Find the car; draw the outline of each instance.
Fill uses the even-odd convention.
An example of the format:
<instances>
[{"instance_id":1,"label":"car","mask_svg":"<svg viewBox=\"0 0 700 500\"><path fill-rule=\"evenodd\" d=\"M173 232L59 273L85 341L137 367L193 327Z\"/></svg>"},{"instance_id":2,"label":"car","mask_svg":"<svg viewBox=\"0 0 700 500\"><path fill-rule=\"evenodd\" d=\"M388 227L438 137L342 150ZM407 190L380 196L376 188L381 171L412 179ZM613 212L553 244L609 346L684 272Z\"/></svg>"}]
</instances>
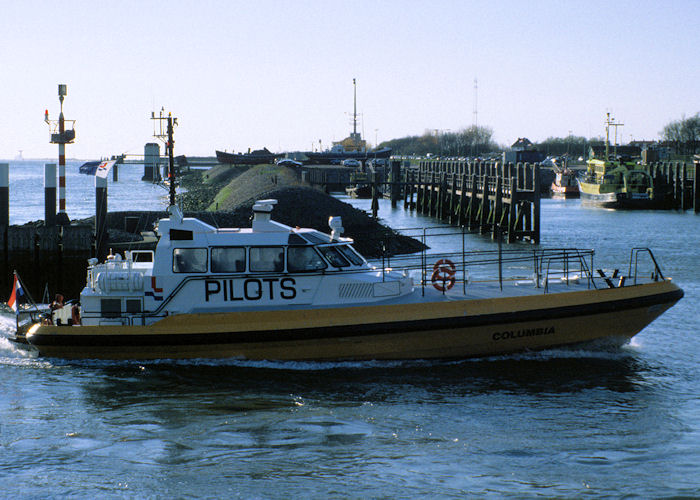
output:
<instances>
[{"instance_id":1,"label":"car","mask_svg":"<svg viewBox=\"0 0 700 500\"><path fill-rule=\"evenodd\" d=\"M277 160L276 164L280 166L295 167L301 167L303 163L290 159L281 159Z\"/></svg>"},{"instance_id":2,"label":"car","mask_svg":"<svg viewBox=\"0 0 700 500\"><path fill-rule=\"evenodd\" d=\"M345 159L342 163L343 166L350 167L354 167L356 168L361 166L361 164L358 160L350 158L351 159Z\"/></svg>"}]
</instances>

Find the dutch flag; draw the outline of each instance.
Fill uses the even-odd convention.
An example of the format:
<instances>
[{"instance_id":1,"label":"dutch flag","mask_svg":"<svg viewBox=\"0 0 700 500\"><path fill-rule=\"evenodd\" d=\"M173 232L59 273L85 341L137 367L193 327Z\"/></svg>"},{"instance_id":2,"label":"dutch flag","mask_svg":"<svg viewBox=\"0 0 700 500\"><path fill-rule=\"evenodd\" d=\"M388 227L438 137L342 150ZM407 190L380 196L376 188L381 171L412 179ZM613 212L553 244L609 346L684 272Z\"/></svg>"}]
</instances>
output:
<instances>
[{"instance_id":1,"label":"dutch flag","mask_svg":"<svg viewBox=\"0 0 700 500\"><path fill-rule=\"evenodd\" d=\"M14 274L14 282L12 291L9 299L7 303L13 311L18 312L18 307L19 300L24 294L23 289L19 280L16 274Z\"/></svg>"}]
</instances>

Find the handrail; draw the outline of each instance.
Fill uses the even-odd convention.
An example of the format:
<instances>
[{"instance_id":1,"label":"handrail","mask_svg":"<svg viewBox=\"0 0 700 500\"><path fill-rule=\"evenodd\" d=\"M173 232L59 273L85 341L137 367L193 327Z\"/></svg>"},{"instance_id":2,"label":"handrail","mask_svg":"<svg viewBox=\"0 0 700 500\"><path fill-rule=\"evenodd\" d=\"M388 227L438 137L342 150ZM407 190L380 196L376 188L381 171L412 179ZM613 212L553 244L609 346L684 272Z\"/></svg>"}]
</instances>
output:
<instances>
[{"instance_id":1,"label":"handrail","mask_svg":"<svg viewBox=\"0 0 700 500\"><path fill-rule=\"evenodd\" d=\"M635 284L637 284L638 267L639 253L646 252L650 257L654 265L654 269L652 273L652 279L656 281L665 279L651 249L647 247L635 247L631 249L628 275L633 278ZM634 259L634 274L632 271L632 262Z\"/></svg>"}]
</instances>

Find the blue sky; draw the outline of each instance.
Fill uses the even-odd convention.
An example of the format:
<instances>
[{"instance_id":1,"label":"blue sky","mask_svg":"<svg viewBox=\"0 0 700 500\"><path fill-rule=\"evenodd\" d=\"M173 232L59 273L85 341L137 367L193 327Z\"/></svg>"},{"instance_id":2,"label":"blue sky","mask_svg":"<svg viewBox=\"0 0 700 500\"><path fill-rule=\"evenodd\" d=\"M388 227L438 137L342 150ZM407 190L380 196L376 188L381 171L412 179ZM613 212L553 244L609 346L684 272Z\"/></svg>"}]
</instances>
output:
<instances>
[{"instance_id":1,"label":"blue sky","mask_svg":"<svg viewBox=\"0 0 700 500\"><path fill-rule=\"evenodd\" d=\"M700 112L700 29L700 1L573 2L563 1L295 1L205 1L35 2L3 2L0 36L0 66L3 70L0 98L0 158L13 158L21 148L25 157L55 157L43 116L45 108L54 119L58 114L57 83L68 84L65 117L76 120L77 141L66 149L68 157L91 158L122 153L143 154L143 144L153 140L150 112L164 107L180 120L176 135L176 154L213 155L215 149L241 150L266 146L272 150L304 150L345 137L351 128L352 78L356 78L361 131L371 143L437 129L456 131L474 123L474 78L478 78L478 124L493 128L495 141L507 145L524 136L536 141L552 136L601 136L606 111L626 125L619 130L622 139L655 139L667 122Z\"/></svg>"}]
</instances>

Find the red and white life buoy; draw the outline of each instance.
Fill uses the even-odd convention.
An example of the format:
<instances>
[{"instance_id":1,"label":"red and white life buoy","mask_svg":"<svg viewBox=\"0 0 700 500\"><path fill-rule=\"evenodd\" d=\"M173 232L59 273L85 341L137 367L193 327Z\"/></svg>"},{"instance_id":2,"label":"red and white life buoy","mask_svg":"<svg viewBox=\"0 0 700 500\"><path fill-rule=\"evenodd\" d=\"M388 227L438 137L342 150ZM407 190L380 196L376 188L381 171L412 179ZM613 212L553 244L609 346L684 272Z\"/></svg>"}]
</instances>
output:
<instances>
[{"instance_id":1,"label":"red and white life buoy","mask_svg":"<svg viewBox=\"0 0 700 500\"><path fill-rule=\"evenodd\" d=\"M433 271L431 278L434 287L439 291L443 292L450 289L454 286L456 280L455 279L456 268L453 262L447 259L440 259L434 264Z\"/></svg>"}]
</instances>

